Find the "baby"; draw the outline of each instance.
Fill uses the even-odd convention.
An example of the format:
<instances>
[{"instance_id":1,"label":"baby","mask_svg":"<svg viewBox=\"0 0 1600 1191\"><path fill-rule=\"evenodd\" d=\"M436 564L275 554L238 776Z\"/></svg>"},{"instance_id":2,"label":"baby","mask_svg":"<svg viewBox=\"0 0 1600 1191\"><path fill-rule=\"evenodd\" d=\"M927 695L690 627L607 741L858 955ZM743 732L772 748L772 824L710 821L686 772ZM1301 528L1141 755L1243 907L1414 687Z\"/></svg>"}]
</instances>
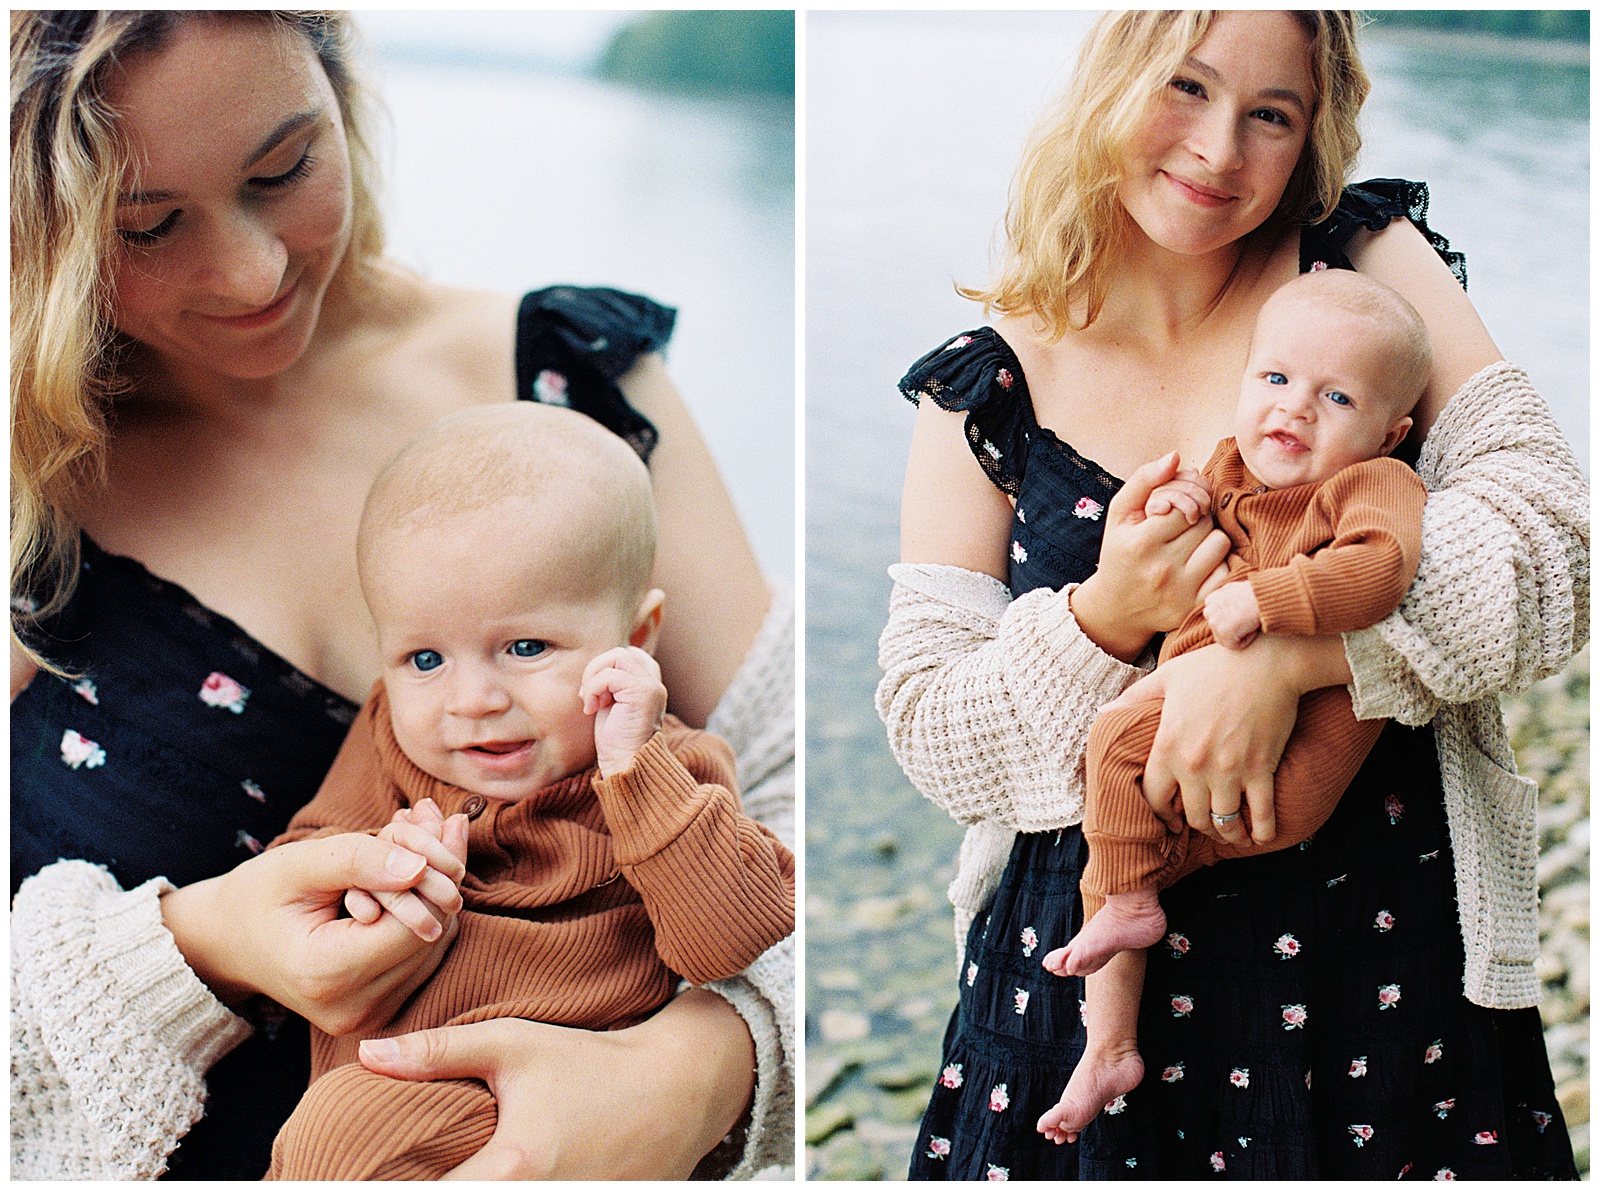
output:
<instances>
[{"instance_id":1,"label":"baby","mask_svg":"<svg viewBox=\"0 0 1600 1191\"><path fill-rule=\"evenodd\" d=\"M1432 366L1425 327L1411 305L1387 287L1347 270L1304 273L1271 296L1259 313L1237 408L1235 437L1219 444L1203 473L1211 488L1210 511L1232 541L1228 578L1165 639L1160 662L1212 643L1243 650L1259 633L1309 635L1341 633L1371 626L1393 611L1410 585L1419 558L1424 487L1413 471L1387 456L1405 436ZM1058 1104L1039 1119L1038 1130L1058 1143L1074 1140L1101 1107L1137 1086L1144 1072L1135 1037L1146 947L1161 939L1167 926L1156 892L1205 864L1298 845L1327 820L1387 721L1356 721L1348 692L1342 685L1306 694L1274 778L1275 836L1269 824L1251 823L1254 843L1222 844L1192 829L1171 833L1144 800L1142 774L1162 713L1159 699L1110 709L1097 719L1088 742L1084 833L1091 851L1081 884L1086 924L1067 945L1046 955L1043 966L1058 976L1085 975L1087 1047ZM1182 493L1163 485L1146 502L1147 516L1184 516ZM1241 816L1237 791L1233 810L1211 809L1219 832Z\"/></svg>"},{"instance_id":2,"label":"baby","mask_svg":"<svg viewBox=\"0 0 1600 1191\"><path fill-rule=\"evenodd\" d=\"M384 468L367 499L358 537L359 579L378 631L383 673L319 792L278 842L324 833L424 825L441 840L467 840L458 935L434 975L374 1037L498 1017L518 1017L589 1029L619 1029L647 1018L672 997L679 975L698 984L736 974L794 929L794 857L769 831L740 813L729 746L666 715L667 693L652 655L662 615L662 593L648 586L656 547L652 494L645 467L624 442L579 413L534 403L510 403L451 415L414 440ZM477 1081L404 1082L369 1072L357 1062L358 1035L334 1037L312 1029L312 1085L273 1144L272 1179L433 1179L481 1149L496 1127L496 1100ZM430 901L454 904L454 891L434 866ZM363 919L377 915L369 894L352 890L347 903Z\"/></svg>"}]
</instances>

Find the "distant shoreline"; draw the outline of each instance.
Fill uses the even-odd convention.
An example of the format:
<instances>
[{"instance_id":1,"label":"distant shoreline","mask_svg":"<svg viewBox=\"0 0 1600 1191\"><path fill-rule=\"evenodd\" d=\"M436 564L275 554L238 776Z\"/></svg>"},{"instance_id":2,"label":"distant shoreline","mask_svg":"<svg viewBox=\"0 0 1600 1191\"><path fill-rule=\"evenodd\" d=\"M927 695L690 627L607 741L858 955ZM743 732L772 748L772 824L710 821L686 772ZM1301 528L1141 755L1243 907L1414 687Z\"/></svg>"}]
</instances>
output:
<instances>
[{"instance_id":1,"label":"distant shoreline","mask_svg":"<svg viewBox=\"0 0 1600 1191\"><path fill-rule=\"evenodd\" d=\"M1564 66L1587 66L1589 62L1588 42L1513 36L1496 33L1436 30L1376 23L1360 31L1364 38L1446 51L1486 53Z\"/></svg>"}]
</instances>

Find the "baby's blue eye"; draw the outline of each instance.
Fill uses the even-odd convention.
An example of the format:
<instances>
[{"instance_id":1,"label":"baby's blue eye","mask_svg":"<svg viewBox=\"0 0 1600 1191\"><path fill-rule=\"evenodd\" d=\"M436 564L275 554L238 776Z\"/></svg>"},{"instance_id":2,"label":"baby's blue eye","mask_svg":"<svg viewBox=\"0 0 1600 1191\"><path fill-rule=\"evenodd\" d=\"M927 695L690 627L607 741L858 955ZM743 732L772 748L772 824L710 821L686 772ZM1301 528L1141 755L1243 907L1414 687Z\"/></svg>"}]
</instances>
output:
<instances>
[{"instance_id":1,"label":"baby's blue eye","mask_svg":"<svg viewBox=\"0 0 1600 1191\"><path fill-rule=\"evenodd\" d=\"M1287 384L1287 379L1284 374L1277 372L1268 372L1265 378L1269 384L1276 385L1283 385Z\"/></svg>"},{"instance_id":2,"label":"baby's blue eye","mask_svg":"<svg viewBox=\"0 0 1600 1191\"><path fill-rule=\"evenodd\" d=\"M1349 397L1339 391L1330 391L1327 398L1338 405L1345 406L1349 406L1353 404Z\"/></svg>"},{"instance_id":3,"label":"baby's blue eye","mask_svg":"<svg viewBox=\"0 0 1600 1191\"><path fill-rule=\"evenodd\" d=\"M509 649L513 656L523 658L531 658L539 655L548 647L545 641L534 639L521 639L514 642Z\"/></svg>"},{"instance_id":4,"label":"baby's blue eye","mask_svg":"<svg viewBox=\"0 0 1600 1191\"><path fill-rule=\"evenodd\" d=\"M413 654L410 660L412 665L419 671L425 672L430 671L442 665L443 659L439 652L432 650L420 650Z\"/></svg>"}]
</instances>

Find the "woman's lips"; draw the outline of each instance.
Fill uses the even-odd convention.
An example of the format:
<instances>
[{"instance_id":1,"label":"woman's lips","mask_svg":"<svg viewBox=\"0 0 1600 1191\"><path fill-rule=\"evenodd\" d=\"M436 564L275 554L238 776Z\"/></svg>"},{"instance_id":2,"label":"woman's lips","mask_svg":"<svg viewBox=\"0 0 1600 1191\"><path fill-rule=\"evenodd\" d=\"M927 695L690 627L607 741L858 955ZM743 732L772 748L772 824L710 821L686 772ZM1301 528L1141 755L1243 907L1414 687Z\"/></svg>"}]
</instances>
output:
<instances>
[{"instance_id":1,"label":"woman's lips","mask_svg":"<svg viewBox=\"0 0 1600 1191\"><path fill-rule=\"evenodd\" d=\"M291 302L298 289L298 278L285 292L266 306L246 314L231 316L222 316L203 314L199 315L211 323L232 329L243 330L253 329L272 324L286 313Z\"/></svg>"},{"instance_id":2,"label":"woman's lips","mask_svg":"<svg viewBox=\"0 0 1600 1191\"><path fill-rule=\"evenodd\" d=\"M1187 181L1169 172L1163 171L1164 175L1182 195L1198 205L1210 208L1219 207L1235 200L1237 196L1196 183Z\"/></svg>"}]
</instances>

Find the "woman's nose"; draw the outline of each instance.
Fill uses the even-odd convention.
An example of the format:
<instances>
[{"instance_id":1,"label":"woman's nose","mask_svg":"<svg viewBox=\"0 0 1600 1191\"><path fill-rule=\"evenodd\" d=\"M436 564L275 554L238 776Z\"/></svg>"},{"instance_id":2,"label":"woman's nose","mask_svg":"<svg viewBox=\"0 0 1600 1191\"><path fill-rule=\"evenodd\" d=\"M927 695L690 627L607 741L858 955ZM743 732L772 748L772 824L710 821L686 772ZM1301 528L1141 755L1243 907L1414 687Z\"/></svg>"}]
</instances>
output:
<instances>
[{"instance_id":1,"label":"woman's nose","mask_svg":"<svg viewBox=\"0 0 1600 1191\"><path fill-rule=\"evenodd\" d=\"M221 314L247 313L269 304L277 297L284 278L288 257L287 249L275 231L251 212L238 212L214 228L197 281L201 288L241 309L215 312Z\"/></svg>"},{"instance_id":2,"label":"woman's nose","mask_svg":"<svg viewBox=\"0 0 1600 1191\"><path fill-rule=\"evenodd\" d=\"M1227 112L1224 104L1218 103L1211 106L1194 124L1189 140L1189 148L1215 173L1227 173L1239 169L1243 163L1238 126L1231 113Z\"/></svg>"}]
</instances>

